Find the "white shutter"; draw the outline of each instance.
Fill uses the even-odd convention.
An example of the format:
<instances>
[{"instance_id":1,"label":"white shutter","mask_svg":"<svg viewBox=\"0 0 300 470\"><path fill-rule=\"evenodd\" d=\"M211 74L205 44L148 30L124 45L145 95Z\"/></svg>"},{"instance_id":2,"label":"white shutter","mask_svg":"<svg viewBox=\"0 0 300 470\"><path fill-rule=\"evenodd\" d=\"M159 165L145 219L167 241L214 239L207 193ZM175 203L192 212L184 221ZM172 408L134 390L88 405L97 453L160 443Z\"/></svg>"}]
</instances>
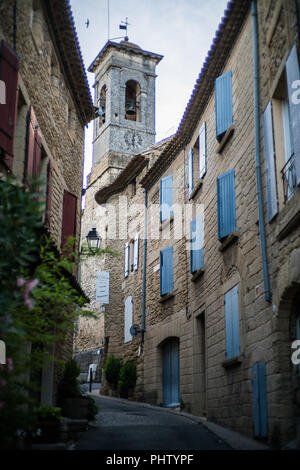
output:
<instances>
[{"instance_id":1,"label":"white shutter","mask_svg":"<svg viewBox=\"0 0 300 470\"><path fill-rule=\"evenodd\" d=\"M130 329L132 325L133 315L132 310L132 296L128 296L125 301L125 307L124 326L124 343L126 343L132 340L132 336L130 333Z\"/></svg>"},{"instance_id":2,"label":"white shutter","mask_svg":"<svg viewBox=\"0 0 300 470\"><path fill-rule=\"evenodd\" d=\"M133 266L133 270L138 270L138 266L139 252L139 234L137 234L135 235L134 244L134 257Z\"/></svg>"},{"instance_id":3,"label":"white shutter","mask_svg":"<svg viewBox=\"0 0 300 470\"><path fill-rule=\"evenodd\" d=\"M206 172L206 122L204 122L201 127L200 129L199 136L199 175L200 179L203 178Z\"/></svg>"},{"instance_id":4,"label":"white shutter","mask_svg":"<svg viewBox=\"0 0 300 470\"><path fill-rule=\"evenodd\" d=\"M190 199L190 196L194 188L193 187L193 149L190 149L189 153L188 151L187 162L187 170L188 176L187 174L188 180L188 196Z\"/></svg>"},{"instance_id":5,"label":"white shutter","mask_svg":"<svg viewBox=\"0 0 300 470\"><path fill-rule=\"evenodd\" d=\"M102 304L109 304L109 272L103 271L97 271L96 276L96 302Z\"/></svg>"},{"instance_id":6,"label":"white shutter","mask_svg":"<svg viewBox=\"0 0 300 470\"><path fill-rule=\"evenodd\" d=\"M129 273L129 254L130 244L128 243L125 244L124 257L124 276L127 277L128 277Z\"/></svg>"}]
</instances>

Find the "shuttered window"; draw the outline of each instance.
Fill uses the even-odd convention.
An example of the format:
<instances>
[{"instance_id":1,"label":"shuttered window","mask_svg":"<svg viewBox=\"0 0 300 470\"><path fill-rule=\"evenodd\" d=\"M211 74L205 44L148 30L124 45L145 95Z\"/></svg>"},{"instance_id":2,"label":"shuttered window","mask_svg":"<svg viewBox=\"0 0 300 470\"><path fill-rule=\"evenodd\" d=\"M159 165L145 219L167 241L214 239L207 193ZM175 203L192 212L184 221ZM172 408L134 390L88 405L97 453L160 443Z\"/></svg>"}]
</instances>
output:
<instances>
[{"instance_id":1,"label":"shuttered window","mask_svg":"<svg viewBox=\"0 0 300 470\"><path fill-rule=\"evenodd\" d=\"M233 122L232 99L232 73L230 69L229 71L217 78L215 82L215 103L216 125L216 136L219 142L222 139L223 135L232 124Z\"/></svg>"},{"instance_id":2,"label":"shuttered window","mask_svg":"<svg viewBox=\"0 0 300 470\"><path fill-rule=\"evenodd\" d=\"M191 239L190 241L191 245L190 255L191 265L191 273L193 273L200 269L204 264L203 248L204 242L204 232L203 219L203 215L202 215L192 220L190 225Z\"/></svg>"},{"instance_id":3,"label":"shuttered window","mask_svg":"<svg viewBox=\"0 0 300 470\"><path fill-rule=\"evenodd\" d=\"M206 122L204 122L201 127L200 129L199 136L199 175L200 179L203 178L206 172L206 166L207 156L206 151L207 153L206 142Z\"/></svg>"},{"instance_id":4,"label":"shuttered window","mask_svg":"<svg viewBox=\"0 0 300 470\"><path fill-rule=\"evenodd\" d=\"M162 222L165 220L170 218L173 214L172 206L173 204L173 175L170 175L165 177L160 180L160 221Z\"/></svg>"},{"instance_id":5,"label":"shuttered window","mask_svg":"<svg viewBox=\"0 0 300 470\"><path fill-rule=\"evenodd\" d=\"M294 45L290 53L286 63L286 70L287 86L289 102L292 135L295 160L296 171L297 185L300 185L300 99L299 95L300 77L299 62L298 58L296 45Z\"/></svg>"},{"instance_id":6,"label":"shuttered window","mask_svg":"<svg viewBox=\"0 0 300 470\"><path fill-rule=\"evenodd\" d=\"M227 236L236 230L236 219L235 196L235 173L234 168L217 178L217 191L218 213L218 236L221 241Z\"/></svg>"},{"instance_id":7,"label":"shuttered window","mask_svg":"<svg viewBox=\"0 0 300 470\"><path fill-rule=\"evenodd\" d=\"M278 212L278 201L277 194L276 173L275 158L274 143L273 128L272 111L272 107L271 102L269 102L263 114L263 123L264 145L264 151L266 171L267 200L268 212L268 221L270 222Z\"/></svg>"},{"instance_id":8,"label":"shuttered window","mask_svg":"<svg viewBox=\"0 0 300 470\"><path fill-rule=\"evenodd\" d=\"M35 113L32 106L31 106L28 113L27 120L27 137L26 148L25 171L25 177L28 182L32 177L37 177L40 175L41 153L41 135L38 127L36 118Z\"/></svg>"},{"instance_id":9,"label":"shuttered window","mask_svg":"<svg viewBox=\"0 0 300 470\"><path fill-rule=\"evenodd\" d=\"M236 286L225 294L224 302L225 306L225 326L226 348L225 354L227 359L239 356L240 354L240 345L239 322L239 307L238 290L238 286Z\"/></svg>"},{"instance_id":10,"label":"shuttered window","mask_svg":"<svg viewBox=\"0 0 300 470\"><path fill-rule=\"evenodd\" d=\"M129 273L129 262L130 248L130 244L128 243L125 244L124 255L124 276L127 277L128 277Z\"/></svg>"},{"instance_id":11,"label":"shuttered window","mask_svg":"<svg viewBox=\"0 0 300 470\"><path fill-rule=\"evenodd\" d=\"M62 225L61 244L62 250L68 255L66 244L68 240L68 237L75 237L76 233L76 219L77 199L74 195L65 190L63 200L63 214Z\"/></svg>"},{"instance_id":12,"label":"shuttered window","mask_svg":"<svg viewBox=\"0 0 300 470\"><path fill-rule=\"evenodd\" d=\"M169 247L160 251L160 295L164 295L173 291L173 247Z\"/></svg>"},{"instance_id":13,"label":"shuttered window","mask_svg":"<svg viewBox=\"0 0 300 470\"><path fill-rule=\"evenodd\" d=\"M188 194L189 199L194 188L193 181L193 149L191 148L188 153L187 160L187 178Z\"/></svg>"},{"instance_id":14,"label":"shuttered window","mask_svg":"<svg viewBox=\"0 0 300 470\"><path fill-rule=\"evenodd\" d=\"M126 343L132 340L132 336L130 332L130 329L132 325L133 321L133 305L132 296L128 296L125 301L125 308L124 329L124 343Z\"/></svg>"},{"instance_id":15,"label":"shuttered window","mask_svg":"<svg viewBox=\"0 0 300 470\"><path fill-rule=\"evenodd\" d=\"M3 40L0 45L0 68L1 98L0 127L0 148L4 153L4 159L8 167L12 169L12 163L16 118L18 90L18 77L19 61L16 55Z\"/></svg>"}]
</instances>

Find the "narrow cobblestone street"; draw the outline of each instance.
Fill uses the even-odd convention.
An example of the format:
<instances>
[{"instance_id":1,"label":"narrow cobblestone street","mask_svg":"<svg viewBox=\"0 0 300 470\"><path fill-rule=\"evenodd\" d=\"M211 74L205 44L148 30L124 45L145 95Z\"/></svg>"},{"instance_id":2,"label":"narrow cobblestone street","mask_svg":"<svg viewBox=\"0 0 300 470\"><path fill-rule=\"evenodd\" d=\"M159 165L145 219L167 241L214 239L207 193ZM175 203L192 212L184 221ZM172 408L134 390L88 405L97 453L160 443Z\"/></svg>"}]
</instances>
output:
<instances>
[{"instance_id":1,"label":"narrow cobblestone street","mask_svg":"<svg viewBox=\"0 0 300 470\"><path fill-rule=\"evenodd\" d=\"M100 409L97 418L89 431L83 434L76 444L75 450L200 450L230 450L229 446L224 443L216 436L202 425L187 417L171 413L165 409L149 408L142 405L112 398L93 395Z\"/></svg>"}]
</instances>

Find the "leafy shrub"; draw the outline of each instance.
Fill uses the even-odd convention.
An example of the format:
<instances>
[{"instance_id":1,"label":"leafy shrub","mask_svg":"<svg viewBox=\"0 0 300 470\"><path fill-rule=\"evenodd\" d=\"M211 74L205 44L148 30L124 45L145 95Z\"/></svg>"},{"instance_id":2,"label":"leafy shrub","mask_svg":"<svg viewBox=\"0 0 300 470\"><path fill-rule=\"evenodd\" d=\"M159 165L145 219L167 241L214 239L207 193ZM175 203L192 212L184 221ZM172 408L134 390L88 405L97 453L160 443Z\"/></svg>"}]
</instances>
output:
<instances>
[{"instance_id":1,"label":"leafy shrub","mask_svg":"<svg viewBox=\"0 0 300 470\"><path fill-rule=\"evenodd\" d=\"M87 397L88 403L88 410L87 419L90 421L94 421L97 414L99 410L99 408L96 404L94 398L88 395Z\"/></svg>"},{"instance_id":2,"label":"leafy shrub","mask_svg":"<svg viewBox=\"0 0 300 470\"><path fill-rule=\"evenodd\" d=\"M34 414L39 422L44 421L49 421L56 422L60 420L61 416L61 409L57 407L44 405L39 406L41 407L35 408L34 409Z\"/></svg>"},{"instance_id":3,"label":"leafy shrub","mask_svg":"<svg viewBox=\"0 0 300 470\"><path fill-rule=\"evenodd\" d=\"M132 361L126 361L122 366L120 371L118 385L120 389L120 391L122 395L127 393L129 388L133 388L136 384L137 377L136 368L136 363Z\"/></svg>"},{"instance_id":4,"label":"leafy shrub","mask_svg":"<svg viewBox=\"0 0 300 470\"><path fill-rule=\"evenodd\" d=\"M80 369L77 363L74 359L72 359L66 362L63 376L58 386L58 396L57 394L58 403L61 404L64 399L69 398L74 398L78 397L82 395L79 386L78 377L80 373Z\"/></svg>"},{"instance_id":5,"label":"leafy shrub","mask_svg":"<svg viewBox=\"0 0 300 470\"><path fill-rule=\"evenodd\" d=\"M115 388L117 388L121 366L121 360L117 358L114 357L114 355L110 355L107 359L104 368L105 377L108 383Z\"/></svg>"}]
</instances>

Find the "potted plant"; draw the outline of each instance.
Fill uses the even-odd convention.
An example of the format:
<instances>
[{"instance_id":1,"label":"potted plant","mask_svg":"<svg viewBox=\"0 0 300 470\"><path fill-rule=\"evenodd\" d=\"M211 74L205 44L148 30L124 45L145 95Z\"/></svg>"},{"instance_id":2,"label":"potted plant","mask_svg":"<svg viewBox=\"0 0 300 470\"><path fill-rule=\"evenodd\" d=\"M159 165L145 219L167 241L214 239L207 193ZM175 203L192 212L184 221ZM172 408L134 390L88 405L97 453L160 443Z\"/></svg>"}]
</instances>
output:
<instances>
[{"instance_id":1,"label":"potted plant","mask_svg":"<svg viewBox=\"0 0 300 470\"><path fill-rule=\"evenodd\" d=\"M60 428L61 409L53 406L42 405L39 407L34 409L34 415L37 421L37 426L40 431L37 435L39 434L38 441L45 443L50 443L57 442L59 436Z\"/></svg>"},{"instance_id":2,"label":"potted plant","mask_svg":"<svg viewBox=\"0 0 300 470\"><path fill-rule=\"evenodd\" d=\"M82 395L79 385L78 378L80 370L75 360L71 358L65 365L64 373L61 381L58 387L57 401L59 405L62 409L63 416L74 419L87 419L88 415L88 401L86 396Z\"/></svg>"}]
</instances>

